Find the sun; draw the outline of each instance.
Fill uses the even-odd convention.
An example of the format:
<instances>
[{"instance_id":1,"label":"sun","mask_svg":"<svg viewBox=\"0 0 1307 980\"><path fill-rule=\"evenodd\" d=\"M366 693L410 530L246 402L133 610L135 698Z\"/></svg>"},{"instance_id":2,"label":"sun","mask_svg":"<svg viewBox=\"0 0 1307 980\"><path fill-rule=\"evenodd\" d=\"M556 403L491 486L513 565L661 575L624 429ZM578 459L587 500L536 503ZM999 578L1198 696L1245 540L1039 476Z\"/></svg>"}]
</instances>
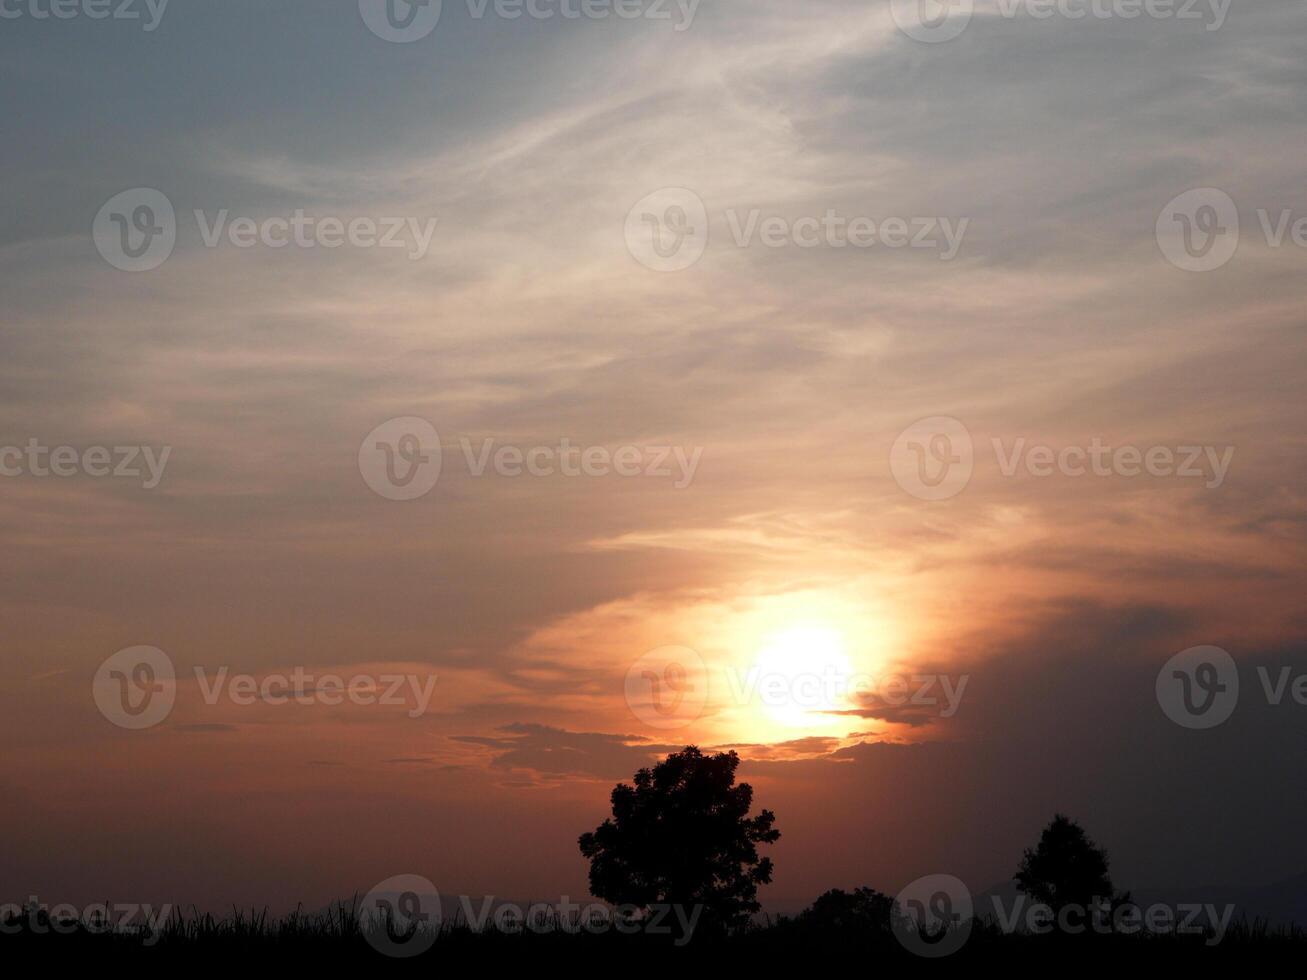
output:
<instances>
[{"instance_id":1,"label":"sun","mask_svg":"<svg viewBox=\"0 0 1307 980\"><path fill-rule=\"evenodd\" d=\"M867 724L858 714L865 706L866 693L901 660L897 653L905 644L898 611L890 606L877 583L854 580L840 587L748 593L728 602L696 609L694 635L701 637L709 677L709 696L703 724L723 742L766 745L814 737L842 739Z\"/></svg>"},{"instance_id":2,"label":"sun","mask_svg":"<svg viewBox=\"0 0 1307 980\"><path fill-rule=\"evenodd\" d=\"M792 727L801 728L829 725L831 719L826 713L846 708L850 677L854 671L840 630L823 626L797 626L771 635L755 659L754 666L757 673L757 689L762 706L771 719Z\"/></svg>"}]
</instances>

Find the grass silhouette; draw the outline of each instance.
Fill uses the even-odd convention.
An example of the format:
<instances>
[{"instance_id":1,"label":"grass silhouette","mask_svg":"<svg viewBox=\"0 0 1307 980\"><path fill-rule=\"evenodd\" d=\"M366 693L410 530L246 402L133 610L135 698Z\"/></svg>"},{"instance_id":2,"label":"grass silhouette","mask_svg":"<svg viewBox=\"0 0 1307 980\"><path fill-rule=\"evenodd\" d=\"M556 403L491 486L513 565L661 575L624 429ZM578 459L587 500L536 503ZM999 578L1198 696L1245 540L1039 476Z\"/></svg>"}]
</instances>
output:
<instances>
[{"instance_id":1,"label":"grass silhouette","mask_svg":"<svg viewBox=\"0 0 1307 980\"><path fill-rule=\"evenodd\" d=\"M865 921L825 921L808 915L764 917L727 935L697 935L680 946L664 936L585 931L575 917L555 916L548 931L476 929L457 916L422 935L429 948L408 960L389 959L369 941L368 928L358 918L358 899L312 915L299 911L278 918L263 911L237 911L224 918L194 911L175 911L153 932L145 928L114 930L80 922L54 923L46 913L8 917L0 934L0 948L9 963L36 956L99 965L109 960L139 963L324 964L361 966L410 963L443 966L478 963L611 962L649 968L716 964L767 964L873 956L879 961L916 969L932 963L905 949L888 925ZM937 962L1105 962L1166 964L1298 960L1307 949L1307 933L1295 926L1274 927L1263 921L1234 920L1217 945L1206 945L1210 935L1136 934L1037 935L1002 930L989 919L976 919L962 948Z\"/></svg>"}]
</instances>

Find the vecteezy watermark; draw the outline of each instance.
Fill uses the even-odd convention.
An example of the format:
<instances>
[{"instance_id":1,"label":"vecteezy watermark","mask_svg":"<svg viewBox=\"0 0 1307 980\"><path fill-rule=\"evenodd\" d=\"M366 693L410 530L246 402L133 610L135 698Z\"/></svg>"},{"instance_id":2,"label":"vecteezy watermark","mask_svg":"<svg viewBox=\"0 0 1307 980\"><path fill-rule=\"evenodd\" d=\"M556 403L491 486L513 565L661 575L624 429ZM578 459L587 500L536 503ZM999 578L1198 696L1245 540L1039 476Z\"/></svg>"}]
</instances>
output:
<instances>
[{"instance_id":1,"label":"vecteezy watermark","mask_svg":"<svg viewBox=\"0 0 1307 980\"><path fill-rule=\"evenodd\" d=\"M146 729L162 723L172 711L176 697L176 676L173 662L162 650L151 646L137 646L121 650L107 658L99 667L92 683L93 698L104 717L118 727L131 730Z\"/></svg>"},{"instance_id":2,"label":"vecteezy watermark","mask_svg":"<svg viewBox=\"0 0 1307 980\"><path fill-rule=\"evenodd\" d=\"M1068 903L1055 908L1045 903L1031 901L1024 894L1019 894L1004 908L1005 898L999 895L990 896L994 913L993 922L1005 933L1052 934L1078 935L1091 931L1098 934L1132 935L1143 933L1154 935L1207 935L1206 945L1215 946L1223 939L1235 911L1233 903L1219 907L1212 903L1154 903L1144 907L1130 901L1096 900L1088 904Z\"/></svg>"},{"instance_id":3,"label":"vecteezy watermark","mask_svg":"<svg viewBox=\"0 0 1307 980\"><path fill-rule=\"evenodd\" d=\"M891 912L891 928L901 944L916 955L929 958L939 958L956 952L968 941L973 925L973 902L970 890L959 878L944 874L932 874L914 880L897 894Z\"/></svg>"},{"instance_id":4,"label":"vecteezy watermark","mask_svg":"<svg viewBox=\"0 0 1307 980\"><path fill-rule=\"evenodd\" d=\"M172 203L162 192L151 188L136 188L121 192L108 200L97 213L92 226L93 241L101 256L115 268L130 272L145 272L159 267L170 257L175 247L177 235L177 221Z\"/></svg>"},{"instance_id":5,"label":"vecteezy watermark","mask_svg":"<svg viewBox=\"0 0 1307 980\"><path fill-rule=\"evenodd\" d=\"M529 19L543 21L557 19L674 21L673 30L683 32L691 27L701 0L466 0L467 13L473 21L492 16L507 20ZM442 11L442 0L359 0L360 14L367 27L381 39L395 43L413 43L430 35L438 25Z\"/></svg>"},{"instance_id":6,"label":"vecteezy watermark","mask_svg":"<svg viewBox=\"0 0 1307 980\"><path fill-rule=\"evenodd\" d=\"M463 920L476 932L493 931L511 935L526 932L544 934L558 931L576 934L584 931L595 935L613 931L628 935L674 936L674 946L684 946L691 940L703 910L703 905L688 906L666 903L653 903L647 906L628 904L613 906L597 902L582 904L571 901L569 896L562 896L557 903L538 902L525 906L510 902L497 902L494 896L482 896L478 904L467 895L459 896Z\"/></svg>"},{"instance_id":7,"label":"vecteezy watermark","mask_svg":"<svg viewBox=\"0 0 1307 980\"><path fill-rule=\"evenodd\" d=\"M83 17L90 20L143 21L143 31L149 33L157 30L170 0L0 0L0 19L67 20Z\"/></svg>"},{"instance_id":8,"label":"vecteezy watermark","mask_svg":"<svg viewBox=\"0 0 1307 980\"><path fill-rule=\"evenodd\" d=\"M153 946L160 939L161 927L171 914L172 906L166 903L156 908L150 903L94 903L80 908L66 903L51 905L40 901L34 894L22 905L12 903L0 904L0 935L33 934L49 934L68 935L81 932L91 934L119 933L141 936L143 946Z\"/></svg>"},{"instance_id":9,"label":"vecteezy watermark","mask_svg":"<svg viewBox=\"0 0 1307 980\"><path fill-rule=\"evenodd\" d=\"M1170 720L1188 729L1207 729L1221 724L1229 718L1237 705L1239 694L1239 679L1237 665L1228 652L1216 646L1196 646L1177 653L1164 664L1156 679L1156 694L1159 705Z\"/></svg>"},{"instance_id":10,"label":"vecteezy watermark","mask_svg":"<svg viewBox=\"0 0 1307 980\"><path fill-rule=\"evenodd\" d=\"M955 221L942 217L878 217L842 214L828 207L822 215L804 215L793 218L752 209L747 211L731 208L722 213L732 241L737 248L856 248L919 249L935 251L943 262L957 257L971 219L965 217ZM637 202L627 214L623 233L629 251L643 266L661 272L681 271L697 263L709 246L710 221L706 205L694 191L672 186L654 192Z\"/></svg>"},{"instance_id":11,"label":"vecteezy watermark","mask_svg":"<svg viewBox=\"0 0 1307 980\"><path fill-rule=\"evenodd\" d=\"M624 445L616 448L578 445L563 437L556 445L522 445L501 443L490 437L477 442L461 436L458 444L469 475L480 479L490 473L507 480L525 476L540 478L615 477L626 478L641 477L672 480L674 489L687 489L693 482L704 452L702 447ZM390 500L414 500L432 491L443 469L443 452L438 433L427 420L416 417L403 417L387 421L368 434L360 446L357 462L364 481L376 494Z\"/></svg>"},{"instance_id":12,"label":"vecteezy watermark","mask_svg":"<svg viewBox=\"0 0 1307 980\"><path fill-rule=\"evenodd\" d=\"M264 675L234 674L226 665L211 673L199 665L192 669L204 704L212 708L225 698L232 705L243 707L259 704L272 706L305 705L337 706L347 702L356 706L406 707L409 718L416 718L428 712L437 680L436 674L358 673L346 677L333 673L314 673L299 665L285 673L275 672ZM102 714L117 727L136 730L152 727L166 720L175 703L177 686L175 666L169 656L157 647L137 646L117 652L102 663L93 682L93 696Z\"/></svg>"},{"instance_id":13,"label":"vecteezy watermark","mask_svg":"<svg viewBox=\"0 0 1307 980\"><path fill-rule=\"evenodd\" d=\"M210 213L198 208L192 212L202 245L210 250L227 246L243 250L262 248L277 250L291 247L305 249L403 249L410 260L419 261L427 256L436 232L438 218L309 215L301 208L289 214L263 217L232 216L229 208ZM158 268L173 254L178 236L178 220L171 200L154 188L136 188L117 194L102 206L93 223L92 234L97 250L108 263L122 271L143 272Z\"/></svg>"},{"instance_id":14,"label":"vecteezy watermark","mask_svg":"<svg viewBox=\"0 0 1307 980\"><path fill-rule=\"evenodd\" d=\"M1210 272L1225 266L1235 257L1241 239L1241 225L1239 208L1231 196L1218 188L1205 187L1186 191L1168 202L1159 215L1156 226L1157 243L1164 257L1177 268L1192 272ZM1298 248L1307 249L1307 215L1296 214L1291 208L1284 208L1274 213L1264 208L1256 211L1258 229L1267 247L1278 249L1289 243Z\"/></svg>"},{"instance_id":15,"label":"vecteezy watermark","mask_svg":"<svg viewBox=\"0 0 1307 980\"><path fill-rule=\"evenodd\" d=\"M643 477L672 480L674 489L686 489L692 484L704 452L703 447L623 445L614 449L604 446L578 446L563 437L557 445L538 445L526 447L498 443L493 438L482 439L478 446L466 437L460 439L460 447L471 476L481 477L490 469L499 477L514 478L524 475L545 478L558 475L569 478L617 476L623 478Z\"/></svg>"},{"instance_id":16,"label":"vecteezy watermark","mask_svg":"<svg viewBox=\"0 0 1307 980\"><path fill-rule=\"evenodd\" d=\"M935 501L948 499L961 493L969 483L974 469L974 446L969 432L961 422L954 418L943 416L934 416L919 420L902 431L892 445L889 460L892 475L901 488L922 500Z\"/></svg>"},{"instance_id":17,"label":"vecteezy watermark","mask_svg":"<svg viewBox=\"0 0 1307 980\"><path fill-rule=\"evenodd\" d=\"M687 906L670 903L652 903L645 906L574 902L566 895L557 902L538 902L527 905L497 900L494 895L480 896L458 895L457 918L475 933L495 932L512 935L528 932L543 934L556 932L600 934L613 931L626 935L640 934L671 937L675 946L684 946L691 941L704 908L700 905ZM371 889L358 909L359 924L368 942L380 952L390 957L412 957L430 949L440 935L444 915L440 893L428 878L406 873L387 879Z\"/></svg>"},{"instance_id":18,"label":"vecteezy watermark","mask_svg":"<svg viewBox=\"0 0 1307 980\"><path fill-rule=\"evenodd\" d=\"M624 681L624 694L626 702L633 715L651 728L666 730L684 728L702 716L708 697L708 673L702 657L690 647L670 645L647 652L630 665Z\"/></svg>"},{"instance_id":19,"label":"vecteezy watermark","mask_svg":"<svg viewBox=\"0 0 1307 980\"><path fill-rule=\"evenodd\" d=\"M407 717L416 718L426 713L434 693L438 676L396 673L339 675L333 673L313 674L300 665L285 673L272 673L258 677L250 674L233 674L224 665L210 676L204 667L194 667L194 674L205 704L212 707L225 697L232 705L247 706L258 704L280 706L288 704L338 706L347 702L357 706L407 707Z\"/></svg>"},{"instance_id":20,"label":"vecteezy watermark","mask_svg":"<svg viewBox=\"0 0 1307 980\"><path fill-rule=\"evenodd\" d=\"M1004 477L1014 477L1022 468L1030 476L1041 478L1058 475L1068 477L1135 477L1143 475L1159 478L1200 479L1205 489L1217 489L1222 485L1234 456L1235 447L1181 445L1176 447L1157 445L1141 448L1131 445L1113 447L1105 445L1099 437L1094 437L1088 446L1065 446L1058 448L1046 445L1027 446L1025 439L1017 439L1007 447L997 438L991 440L1000 471Z\"/></svg>"},{"instance_id":21,"label":"vecteezy watermark","mask_svg":"<svg viewBox=\"0 0 1307 980\"><path fill-rule=\"evenodd\" d=\"M838 249L849 247L865 249L879 246L890 249L912 248L935 251L942 262L956 258L971 220L965 217L954 221L946 217L890 217L879 219L864 215L854 216L842 215L833 209L826 209L821 217L810 215L791 219L777 215L763 217L759 208L742 213L735 209L727 209L725 215L734 245L748 249L756 242L766 248L796 247L805 249L823 247Z\"/></svg>"},{"instance_id":22,"label":"vecteezy watermark","mask_svg":"<svg viewBox=\"0 0 1307 980\"><path fill-rule=\"evenodd\" d=\"M1239 241L1239 214L1236 204L1228 194L1216 188L1196 188L1175 197L1162 210L1156 222L1156 237L1160 250L1170 263L1185 271L1200 272L1212 271L1225 265L1234 257Z\"/></svg>"},{"instance_id":23,"label":"vecteezy watermark","mask_svg":"<svg viewBox=\"0 0 1307 980\"><path fill-rule=\"evenodd\" d=\"M361 443L358 455L359 470L367 486L380 496L393 501L413 500L424 496L434 488L442 470L443 456L440 438L435 428L427 420L416 417L402 417L386 421L371 431Z\"/></svg>"},{"instance_id":24,"label":"vecteezy watermark","mask_svg":"<svg viewBox=\"0 0 1307 980\"><path fill-rule=\"evenodd\" d=\"M25 446L0 446L0 477L48 477L69 478L81 475L98 478L142 479L142 489L151 490L159 486L172 452L171 446L163 446L157 451L152 446L93 446L81 449L65 445L51 447L32 437Z\"/></svg>"},{"instance_id":25,"label":"vecteezy watermark","mask_svg":"<svg viewBox=\"0 0 1307 980\"><path fill-rule=\"evenodd\" d=\"M359 249L405 249L407 258L417 262L427 255L436 231L438 218L355 216L347 219L335 216L315 217L298 208L290 216L274 216L257 220L251 217L239 217L230 221L230 211L222 208L210 218L202 209L193 212L205 247L218 248L224 241L239 249L262 247L277 249L289 247L334 249L346 246Z\"/></svg>"},{"instance_id":26,"label":"vecteezy watermark","mask_svg":"<svg viewBox=\"0 0 1307 980\"><path fill-rule=\"evenodd\" d=\"M536 20L551 20L557 18L569 20L605 20L609 19L661 21L673 22L673 31L684 32L692 26L701 0L466 0L467 9L473 19L483 19L488 13L503 19L513 20L525 17Z\"/></svg>"},{"instance_id":27,"label":"vecteezy watermark","mask_svg":"<svg viewBox=\"0 0 1307 980\"><path fill-rule=\"evenodd\" d=\"M412 43L423 39L433 32L438 24L442 11L442 0L359 0L360 15L370 31L383 40L394 43Z\"/></svg>"},{"instance_id":28,"label":"vecteezy watermark","mask_svg":"<svg viewBox=\"0 0 1307 980\"><path fill-rule=\"evenodd\" d=\"M846 672L828 664L820 670L790 672L769 670L760 664L747 669L739 668L726 671L730 697L736 704L760 703L769 708L792 708L819 713L836 710L836 706L847 705L868 709L875 707L922 709L919 714L935 709L941 718L953 717L959 708L971 675L911 674L895 674L875 675L862 672Z\"/></svg>"},{"instance_id":29,"label":"vecteezy watermark","mask_svg":"<svg viewBox=\"0 0 1307 980\"><path fill-rule=\"evenodd\" d=\"M994 0L983 5L985 15L1011 21L1022 15L1035 20L1063 19L1072 21L1093 20L1133 20L1143 18L1154 20L1200 21L1207 32L1216 31L1224 25L1233 0ZM890 0L890 15L901 32L915 40L928 43L943 43L959 37L966 29L982 4L976 0Z\"/></svg>"},{"instance_id":30,"label":"vecteezy watermark","mask_svg":"<svg viewBox=\"0 0 1307 980\"><path fill-rule=\"evenodd\" d=\"M696 193L686 188L670 187L653 192L636 203L628 213L625 224L624 237L629 251L635 259L648 268L662 272L674 272L686 269L698 262L706 250L709 238L709 223L706 206Z\"/></svg>"},{"instance_id":31,"label":"vecteezy watermark","mask_svg":"<svg viewBox=\"0 0 1307 980\"><path fill-rule=\"evenodd\" d=\"M1221 647L1205 645L1188 648L1173 656L1163 665L1156 679L1156 694L1159 705L1170 720L1187 729L1210 729L1222 724L1232 716L1240 700L1240 677L1237 662ZM1288 701L1299 706L1307 706L1307 671L1294 674L1292 666L1282 665L1274 670L1266 665L1257 665L1256 670L1259 687L1269 706L1278 707Z\"/></svg>"},{"instance_id":32,"label":"vecteezy watermark","mask_svg":"<svg viewBox=\"0 0 1307 980\"><path fill-rule=\"evenodd\" d=\"M1096 435L1085 445L1029 444L1024 437L1008 441L995 437L990 441L999 474L1007 479L1023 475L1036 478L1150 478L1200 481L1205 490L1222 487L1235 455L1235 446L1195 445L1109 445ZM915 422L898 435L890 451L890 471L901 488L919 499L934 501L955 497L965 489L974 474L976 456L974 443L967 428L954 417L936 416Z\"/></svg>"},{"instance_id":33,"label":"vecteezy watermark","mask_svg":"<svg viewBox=\"0 0 1307 980\"><path fill-rule=\"evenodd\" d=\"M928 43L942 43L958 37L966 30L974 13L974 0L891 0L889 5L891 16L899 30L912 39Z\"/></svg>"},{"instance_id":34,"label":"vecteezy watermark","mask_svg":"<svg viewBox=\"0 0 1307 980\"><path fill-rule=\"evenodd\" d=\"M1144 907L1125 899L1096 898L1088 904L1069 902L1055 907L1018 893L1012 900L1000 895L989 896L993 916L985 915L985 920L1005 934L1047 935L1055 932L1071 936L1092 932L1103 935L1205 935L1207 946L1214 946L1223 939L1235 912L1234 904L1194 903L1154 903ZM897 895L891 910L891 925L900 942L912 952L925 957L942 957L958 951L967 941L975 921L981 916L965 883L952 875L936 874L914 880Z\"/></svg>"},{"instance_id":35,"label":"vecteezy watermark","mask_svg":"<svg viewBox=\"0 0 1307 980\"><path fill-rule=\"evenodd\" d=\"M384 955L396 958L409 958L427 951L438 938L441 926L441 902L439 894L430 880L418 875L404 874L389 878L372 888L360 904L357 913L360 929L369 944Z\"/></svg>"},{"instance_id":36,"label":"vecteezy watermark","mask_svg":"<svg viewBox=\"0 0 1307 980\"><path fill-rule=\"evenodd\" d=\"M917 725L929 714L948 719L957 713L971 675L907 674L876 675L843 669L832 663L810 669L774 669L763 661L746 668L730 668L725 671L726 688L722 695L730 703L741 706L756 704L797 716L883 709L887 715L901 715ZM672 645L650 650L632 663L625 674L623 693L631 714L652 729L669 730L684 728L698 720L705 710L709 692L709 674L703 658L692 648Z\"/></svg>"}]
</instances>

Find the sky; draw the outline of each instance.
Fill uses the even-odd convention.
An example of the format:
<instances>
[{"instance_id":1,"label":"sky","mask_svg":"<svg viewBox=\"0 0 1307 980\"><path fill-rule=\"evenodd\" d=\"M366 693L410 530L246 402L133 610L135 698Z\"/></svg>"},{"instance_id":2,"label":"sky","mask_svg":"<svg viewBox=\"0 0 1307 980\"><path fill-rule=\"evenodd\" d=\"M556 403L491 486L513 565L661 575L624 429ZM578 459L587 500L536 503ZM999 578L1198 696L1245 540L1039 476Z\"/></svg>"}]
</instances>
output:
<instances>
[{"instance_id":1,"label":"sky","mask_svg":"<svg viewBox=\"0 0 1307 980\"><path fill-rule=\"evenodd\" d=\"M923 874L950 873L981 890L1007 878L1055 810L1070 813L1108 850L1121 887L1258 885L1307 871L1304 555L1304 125L1307 18L1294 0L1150 4L958 0L938 22L906 0L717 0L607 4L446 1L392 39L373 0L141 0L102 20L92 0L48 17L49 0L0 2L0 311L0 824L0 889L25 898L319 907L401 873L423 874L445 893L543 898L587 893L576 837L603 821L612 784L685 744L731 750L781 833L767 907L798 908L829 887L897 889ZM1173 657L1198 646L1227 651L1219 677L1238 702L1210 728L1168 696ZM114 708L114 686L146 677L167 713L157 719ZM330 697L330 676L360 680L371 704Z\"/></svg>"}]
</instances>

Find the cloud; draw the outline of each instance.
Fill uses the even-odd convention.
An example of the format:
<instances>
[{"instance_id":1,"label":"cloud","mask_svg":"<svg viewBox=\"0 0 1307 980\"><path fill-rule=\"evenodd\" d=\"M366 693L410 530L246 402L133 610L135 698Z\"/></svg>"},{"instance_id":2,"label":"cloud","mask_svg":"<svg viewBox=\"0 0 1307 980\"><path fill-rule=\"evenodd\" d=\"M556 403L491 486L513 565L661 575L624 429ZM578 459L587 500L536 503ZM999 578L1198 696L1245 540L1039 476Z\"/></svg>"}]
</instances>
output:
<instances>
[{"instance_id":1,"label":"cloud","mask_svg":"<svg viewBox=\"0 0 1307 980\"><path fill-rule=\"evenodd\" d=\"M841 739L819 736L813 736L797 739L792 739L772 744L732 743L712 747L712 751L737 751L744 759L774 761L787 760L830 755L844 744Z\"/></svg>"},{"instance_id":2,"label":"cloud","mask_svg":"<svg viewBox=\"0 0 1307 980\"><path fill-rule=\"evenodd\" d=\"M513 724L500 727L500 736L454 736L452 740L485 747L492 751L492 765L498 768L530 770L546 776L578 775L602 778L628 778L636 770L650 763L658 754L670 751L667 746L651 745L642 736L571 732L539 724Z\"/></svg>"}]
</instances>

